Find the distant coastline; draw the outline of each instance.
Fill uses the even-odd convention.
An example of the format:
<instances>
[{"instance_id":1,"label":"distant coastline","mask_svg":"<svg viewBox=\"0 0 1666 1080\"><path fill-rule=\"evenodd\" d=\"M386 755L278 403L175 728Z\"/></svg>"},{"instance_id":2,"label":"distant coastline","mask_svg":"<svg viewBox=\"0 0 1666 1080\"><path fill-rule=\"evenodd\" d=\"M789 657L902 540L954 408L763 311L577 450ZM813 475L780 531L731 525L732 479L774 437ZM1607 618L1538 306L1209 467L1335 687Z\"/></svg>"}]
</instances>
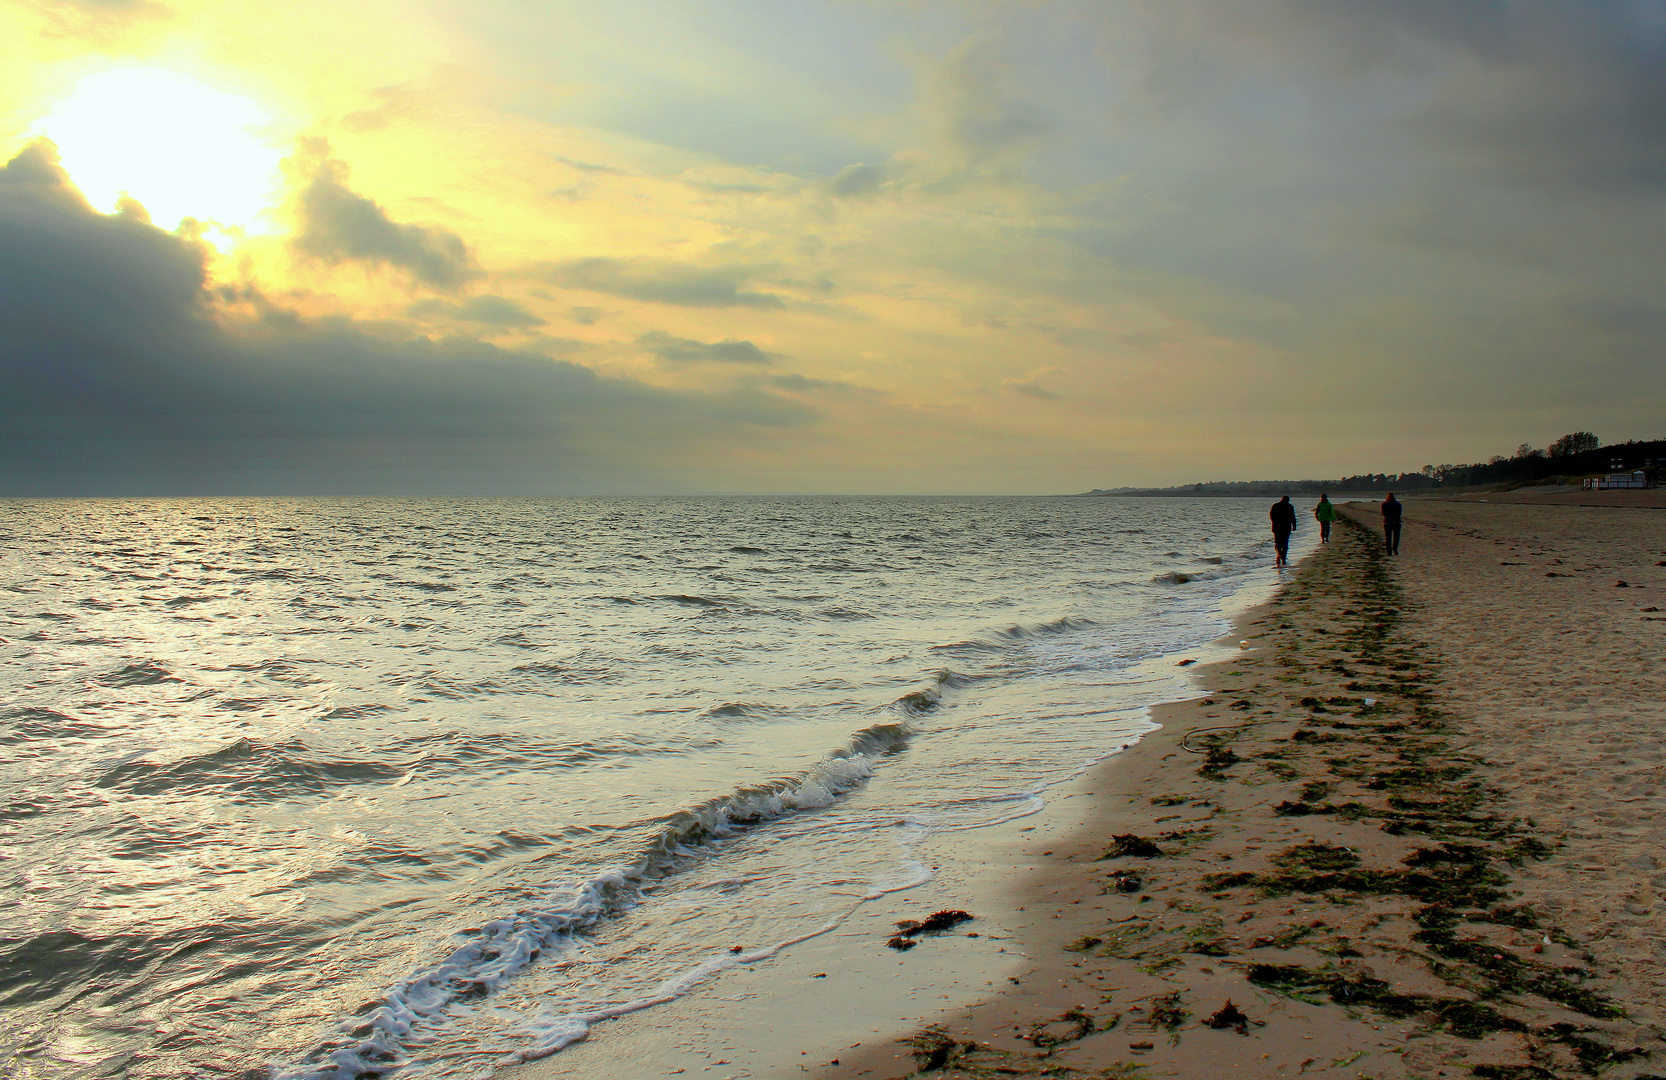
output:
<instances>
[{"instance_id":1,"label":"distant coastline","mask_svg":"<svg viewBox=\"0 0 1666 1080\"><path fill-rule=\"evenodd\" d=\"M1362 495L1394 490L1398 493L1453 493L1478 490L1507 490L1531 486L1579 485L1584 478L1622 471L1643 470L1651 483L1658 483L1666 457L1666 440L1630 441L1603 446L1592 432L1577 432L1564 435L1542 451L1522 443L1511 457L1496 455L1484 463L1427 465L1417 472L1359 474L1332 479L1217 481L1158 488L1119 487L1076 493L1066 497L1252 497L1319 494Z\"/></svg>"},{"instance_id":2,"label":"distant coastline","mask_svg":"<svg viewBox=\"0 0 1666 1080\"><path fill-rule=\"evenodd\" d=\"M1136 498L1159 497L1249 497L1309 494L1315 495L1344 490L1334 485L1327 486L1308 481L1281 484L1269 481L1255 481L1227 486L1217 485L1200 485L1153 489L1095 489L1087 492L1075 493L1065 497L1125 497ZM1363 494L1371 492L1363 490L1348 490L1346 494ZM1373 490L1389 490L1388 485Z\"/></svg>"}]
</instances>

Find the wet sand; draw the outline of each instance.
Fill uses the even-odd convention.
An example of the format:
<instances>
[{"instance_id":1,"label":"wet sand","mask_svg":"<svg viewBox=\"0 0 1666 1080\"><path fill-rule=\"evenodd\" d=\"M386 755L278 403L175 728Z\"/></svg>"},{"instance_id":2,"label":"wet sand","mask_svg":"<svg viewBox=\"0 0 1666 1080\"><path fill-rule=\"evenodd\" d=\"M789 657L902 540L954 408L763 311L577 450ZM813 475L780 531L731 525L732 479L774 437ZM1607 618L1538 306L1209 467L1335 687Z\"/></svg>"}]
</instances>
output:
<instances>
[{"instance_id":1,"label":"wet sand","mask_svg":"<svg viewBox=\"0 0 1666 1080\"><path fill-rule=\"evenodd\" d=\"M1666 717L1666 530L1660 510L1638 505L1591 506L1565 501L1409 501L1401 557L1382 556L1372 506L1350 506L1332 545L1306 561L1279 596L1241 621L1241 650L1202 673L1208 696L1156 710L1163 728L1083 778L1096 803L1093 823L1067 838L1013 839L1014 865L1034 864L1023 904L992 914L943 898L985 917L894 959L928 997L934 965L974 943L980 928L1010 935L1010 953L988 972L1001 994L894 1032L818 1067L808 1051L800 1068L756 1074L845 1078L1047 1076L1612 1077L1625 1080L1666 1072L1666 761L1658 738ZM1161 855L1118 854L1118 835L1154 842ZM850 1028L836 1004L820 1016L827 1032ZM1244 1022L1207 1026L1230 998Z\"/></svg>"}]
</instances>

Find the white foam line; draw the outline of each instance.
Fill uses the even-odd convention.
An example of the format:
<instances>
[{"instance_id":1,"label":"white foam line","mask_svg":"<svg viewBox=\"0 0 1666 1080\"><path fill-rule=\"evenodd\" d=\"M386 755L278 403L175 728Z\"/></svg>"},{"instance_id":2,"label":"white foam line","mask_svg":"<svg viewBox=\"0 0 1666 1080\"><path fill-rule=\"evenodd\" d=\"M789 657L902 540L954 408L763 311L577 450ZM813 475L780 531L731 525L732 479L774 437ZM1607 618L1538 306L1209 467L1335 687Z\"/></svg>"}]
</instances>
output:
<instances>
[{"instance_id":1,"label":"white foam line","mask_svg":"<svg viewBox=\"0 0 1666 1080\"><path fill-rule=\"evenodd\" d=\"M813 930L750 951L716 956L666 980L650 994L624 1003L556 1016L536 1028L555 1028L540 1035L535 1028L530 1032L537 1041L531 1046L514 1051L501 1064L522 1063L550 1056L586 1038L596 1023L618 1018L675 1000L732 968L771 959L792 947L838 929L865 904L888 895L917 887L931 880L932 874L921 862L906 864L913 872L907 880L871 890L844 911Z\"/></svg>"}]
</instances>

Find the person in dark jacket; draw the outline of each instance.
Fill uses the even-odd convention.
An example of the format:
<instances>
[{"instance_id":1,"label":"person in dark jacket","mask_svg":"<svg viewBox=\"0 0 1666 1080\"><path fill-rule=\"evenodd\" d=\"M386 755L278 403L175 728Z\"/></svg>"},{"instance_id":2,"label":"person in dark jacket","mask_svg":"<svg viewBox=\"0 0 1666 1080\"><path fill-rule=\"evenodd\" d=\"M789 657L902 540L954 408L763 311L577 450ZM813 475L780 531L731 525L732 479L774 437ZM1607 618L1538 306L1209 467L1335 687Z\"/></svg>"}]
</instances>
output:
<instances>
[{"instance_id":1,"label":"person in dark jacket","mask_svg":"<svg viewBox=\"0 0 1666 1080\"><path fill-rule=\"evenodd\" d=\"M1272 506L1269 515L1274 538L1276 557L1275 566L1282 567L1287 566L1289 539L1296 527L1296 516L1294 507L1288 496L1283 496L1280 501Z\"/></svg>"},{"instance_id":2,"label":"person in dark jacket","mask_svg":"<svg viewBox=\"0 0 1666 1080\"><path fill-rule=\"evenodd\" d=\"M1388 492L1381 506L1387 554L1398 555L1401 535L1403 505L1397 500L1392 492Z\"/></svg>"}]
</instances>

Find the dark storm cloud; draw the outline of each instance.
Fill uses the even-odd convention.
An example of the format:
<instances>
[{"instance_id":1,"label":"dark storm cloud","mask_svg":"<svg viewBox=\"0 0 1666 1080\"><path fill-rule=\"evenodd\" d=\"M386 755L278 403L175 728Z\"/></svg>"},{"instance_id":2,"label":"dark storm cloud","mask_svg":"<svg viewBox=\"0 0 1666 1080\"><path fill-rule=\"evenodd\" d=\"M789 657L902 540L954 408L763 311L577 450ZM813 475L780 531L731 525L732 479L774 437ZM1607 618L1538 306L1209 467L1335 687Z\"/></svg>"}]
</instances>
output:
<instances>
[{"instance_id":1,"label":"dark storm cloud","mask_svg":"<svg viewBox=\"0 0 1666 1080\"><path fill-rule=\"evenodd\" d=\"M571 289L595 292L650 302L679 306L777 308L784 306L781 297L748 288L757 271L732 267L702 267L684 263L638 259L595 258L573 260L541 268L536 275L542 280Z\"/></svg>"},{"instance_id":2,"label":"dark storm cloud","mask_svg":"<svg viewBox=\"0 0 1666 1080\"><path fill-rule=\"evenodd\" d=\"M130 216L96 214L69 184L50 145L41 141L0 170L0 405L0 490L9 494L253 492L564 490L576 485L617 486L623 477L661 470L694 445L720 442L736 432L801 425L815 417L807 408L761 392L700 397L599 376L586 367L467 339L387 338L346 320L312 321L267 307L266 318L228 323L216 305L227 300L262 306L259 295L207 289L203 248Z\"/></svg>"},{"instance_id":3,"label":"dark storm cloud","mask_svg":"<svg viewBox=\"0 0 1666 1080\"><path fill-rule=\"evenodd\" d=\"M637 345L665 362L680 364L717 362L721 363L770 364L775 355L763 350L750 341L733 339L710 343L677 337L657 330L637 338Z\"/></svg>"},{"instance_id":4,"label":"dark storm cloud","mask_svg":"<svg viewBox=\"0 0 1666 1080\"><path fill-rule=\"evenodd\" d=\"M301 153L289 165L303 183L297 199L301 224L292 242L297 250L332 265L354 261L403 269L422 283L441 289L456 289L470 274L470 254L461 238L443 229L394 222L377 202L350 190L346 164L330 157L328 143L321 139L304 139Z\"/></svg>"}]
</instances>

